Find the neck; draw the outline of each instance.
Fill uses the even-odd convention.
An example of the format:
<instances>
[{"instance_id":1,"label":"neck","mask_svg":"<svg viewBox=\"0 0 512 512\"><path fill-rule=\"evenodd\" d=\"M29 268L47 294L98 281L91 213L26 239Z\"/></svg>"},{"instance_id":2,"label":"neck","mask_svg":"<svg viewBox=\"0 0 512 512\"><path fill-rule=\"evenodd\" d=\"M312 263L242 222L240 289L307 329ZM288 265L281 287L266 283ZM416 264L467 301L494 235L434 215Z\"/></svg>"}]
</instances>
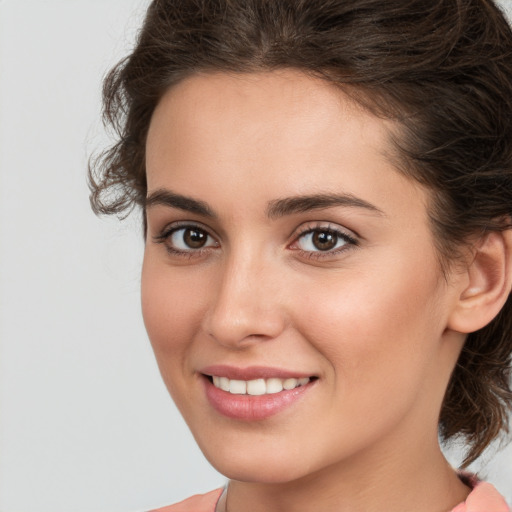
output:
<instances>
[{"instance_id":1,"label":"neck","mask_svg":"<svg viewBox=\"0 0 512 512\"><path fill-rule=\"evenodd\" d=\"M436 450L426 451L406 460L399 454L380 453L380 458L371 457L372 461L379 460L378 464L370 463L360 454L358 460L345 461L292 482L258 483L230 481L228 490L219 504L219 512L275 512L285 510L289 512L308 512L312 510L321 510L325 512L382 512L382 510L392 510L396 512L447 512L467 497L469 490L458 478L455 472L446 461L440 450L436 440Z\"/></svg>"}]
</instances>

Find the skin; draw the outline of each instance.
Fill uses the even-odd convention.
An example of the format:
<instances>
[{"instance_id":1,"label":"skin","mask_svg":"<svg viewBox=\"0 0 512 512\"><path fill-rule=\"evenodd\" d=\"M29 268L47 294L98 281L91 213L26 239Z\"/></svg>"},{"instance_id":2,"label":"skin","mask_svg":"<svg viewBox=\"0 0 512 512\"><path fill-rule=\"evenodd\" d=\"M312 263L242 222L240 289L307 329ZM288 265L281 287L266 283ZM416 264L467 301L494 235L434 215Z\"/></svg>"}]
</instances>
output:
<instances>
[{"instance_id":1,"label":"skin","mask_svg":"<svg viewBox=\"0 0 512 512\"><path fill-rule=\"evenodd\" d=\"M212 216L189 210L190 205L150 204L147 208L148 231L142 277L142 304L145 323L164 381L207 459L231 480L226 502L228 511L383 511L447 511L466 498L468 491L442 456L437 441L437 420L448 380L465 338L449 326L464 284L460 271L443 277L427 216L427 191L395 170L389 135L397 127L364 111L333 86L290 69L277 72L242 75L215 74L195 75L166 92L153 115L147 141L148 197L163 189L206 204ZM230 419L217 412L208 402L199 370L211 364L226 364L243 368L254 365L278 367L318 377L298 402L268 419L250 422ZM338 204L268 216L269 206L281 199L320 194L344 194L366 206ZM318 251L304 231L325 232L327 228L349 235L356 243L339 239L334 251ZM202 249L188 249L183 244L183 223L200 229L209 238Z\"/></svg>"}]
</instances>

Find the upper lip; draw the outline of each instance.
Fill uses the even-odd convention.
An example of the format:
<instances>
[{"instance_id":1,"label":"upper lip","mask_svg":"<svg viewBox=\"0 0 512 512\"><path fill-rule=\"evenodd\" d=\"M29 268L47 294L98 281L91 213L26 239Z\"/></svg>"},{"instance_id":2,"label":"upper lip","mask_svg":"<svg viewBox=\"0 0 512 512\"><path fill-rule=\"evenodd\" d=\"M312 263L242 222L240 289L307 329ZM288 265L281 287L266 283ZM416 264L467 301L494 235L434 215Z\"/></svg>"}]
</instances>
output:
<instances>
[{"instance_id":1,"label":"upper lip","mask_svg":"<svg viewBox=\"0 0 512 512\"><path fill-rule=\"evenodd\" d=\"M213 376L226 377L231 380L247 380L275 378L287 379L288 378L297 378L312 377L312 374L303 372L290 370L279 368L263 366L252 366L244 368L226 365L211 365L201 369L200 373L209 376Z\"/></svg>"}]
</instances>

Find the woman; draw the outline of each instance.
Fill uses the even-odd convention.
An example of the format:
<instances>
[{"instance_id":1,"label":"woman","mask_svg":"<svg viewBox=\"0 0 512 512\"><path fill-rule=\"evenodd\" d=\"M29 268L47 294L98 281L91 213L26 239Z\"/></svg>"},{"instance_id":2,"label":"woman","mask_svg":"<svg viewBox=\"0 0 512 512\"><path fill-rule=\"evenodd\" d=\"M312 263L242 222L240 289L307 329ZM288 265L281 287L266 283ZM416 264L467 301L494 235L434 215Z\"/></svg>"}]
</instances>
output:
<instances>
[{"instance_id":1,"label":"woman","mask_svg":"<svg viewBox=\"0 0 512 512\"><path fill-rule=\"evenodd\" d=\"M226 511L507 511L507 504L490 485L452 469L440 451L438 432L445 441L462 436L467 442L467 466L507 427L512 395L510 391L512 251L512 32L493 2L482 0L330 0L182 0L155 0L150 7L135 50L106 78L105 117L119 132L119 142L102 156L91 173L92 205L98 213L121 213L138 204L143 210L146 239L142 281L143 317L164 381L207 459L230 480L226 488L161 510Z\"/></svg>"}]
</instances>

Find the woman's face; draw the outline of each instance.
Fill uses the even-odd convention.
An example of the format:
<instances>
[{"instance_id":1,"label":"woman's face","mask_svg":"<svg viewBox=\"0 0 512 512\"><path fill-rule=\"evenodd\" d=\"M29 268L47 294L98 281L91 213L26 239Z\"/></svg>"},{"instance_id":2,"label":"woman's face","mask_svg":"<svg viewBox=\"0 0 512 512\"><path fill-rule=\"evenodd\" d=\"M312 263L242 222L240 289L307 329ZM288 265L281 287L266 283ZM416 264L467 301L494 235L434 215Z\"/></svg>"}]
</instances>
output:
<instances>
[{"instance_id":1,"label":"woman's face","mask_svg":"<svg viewBox=\"0 0 512 512\"><path fill-rule=\"evenodd\" d=\"M243 75L207 74L189 78L166 93L154 113L147 140L148 229L142 278L142 303L145 322L164 381L205 455L222 473L239 480L277 482L294 480L328 467L404 458L437 441L437 420L442 398L462 340L447 328L457 293L441 274L426 211L427 193L396 170L388 137L393 125L364 111L333 86L295 71Z\"/></svg>"}]
</instances>

